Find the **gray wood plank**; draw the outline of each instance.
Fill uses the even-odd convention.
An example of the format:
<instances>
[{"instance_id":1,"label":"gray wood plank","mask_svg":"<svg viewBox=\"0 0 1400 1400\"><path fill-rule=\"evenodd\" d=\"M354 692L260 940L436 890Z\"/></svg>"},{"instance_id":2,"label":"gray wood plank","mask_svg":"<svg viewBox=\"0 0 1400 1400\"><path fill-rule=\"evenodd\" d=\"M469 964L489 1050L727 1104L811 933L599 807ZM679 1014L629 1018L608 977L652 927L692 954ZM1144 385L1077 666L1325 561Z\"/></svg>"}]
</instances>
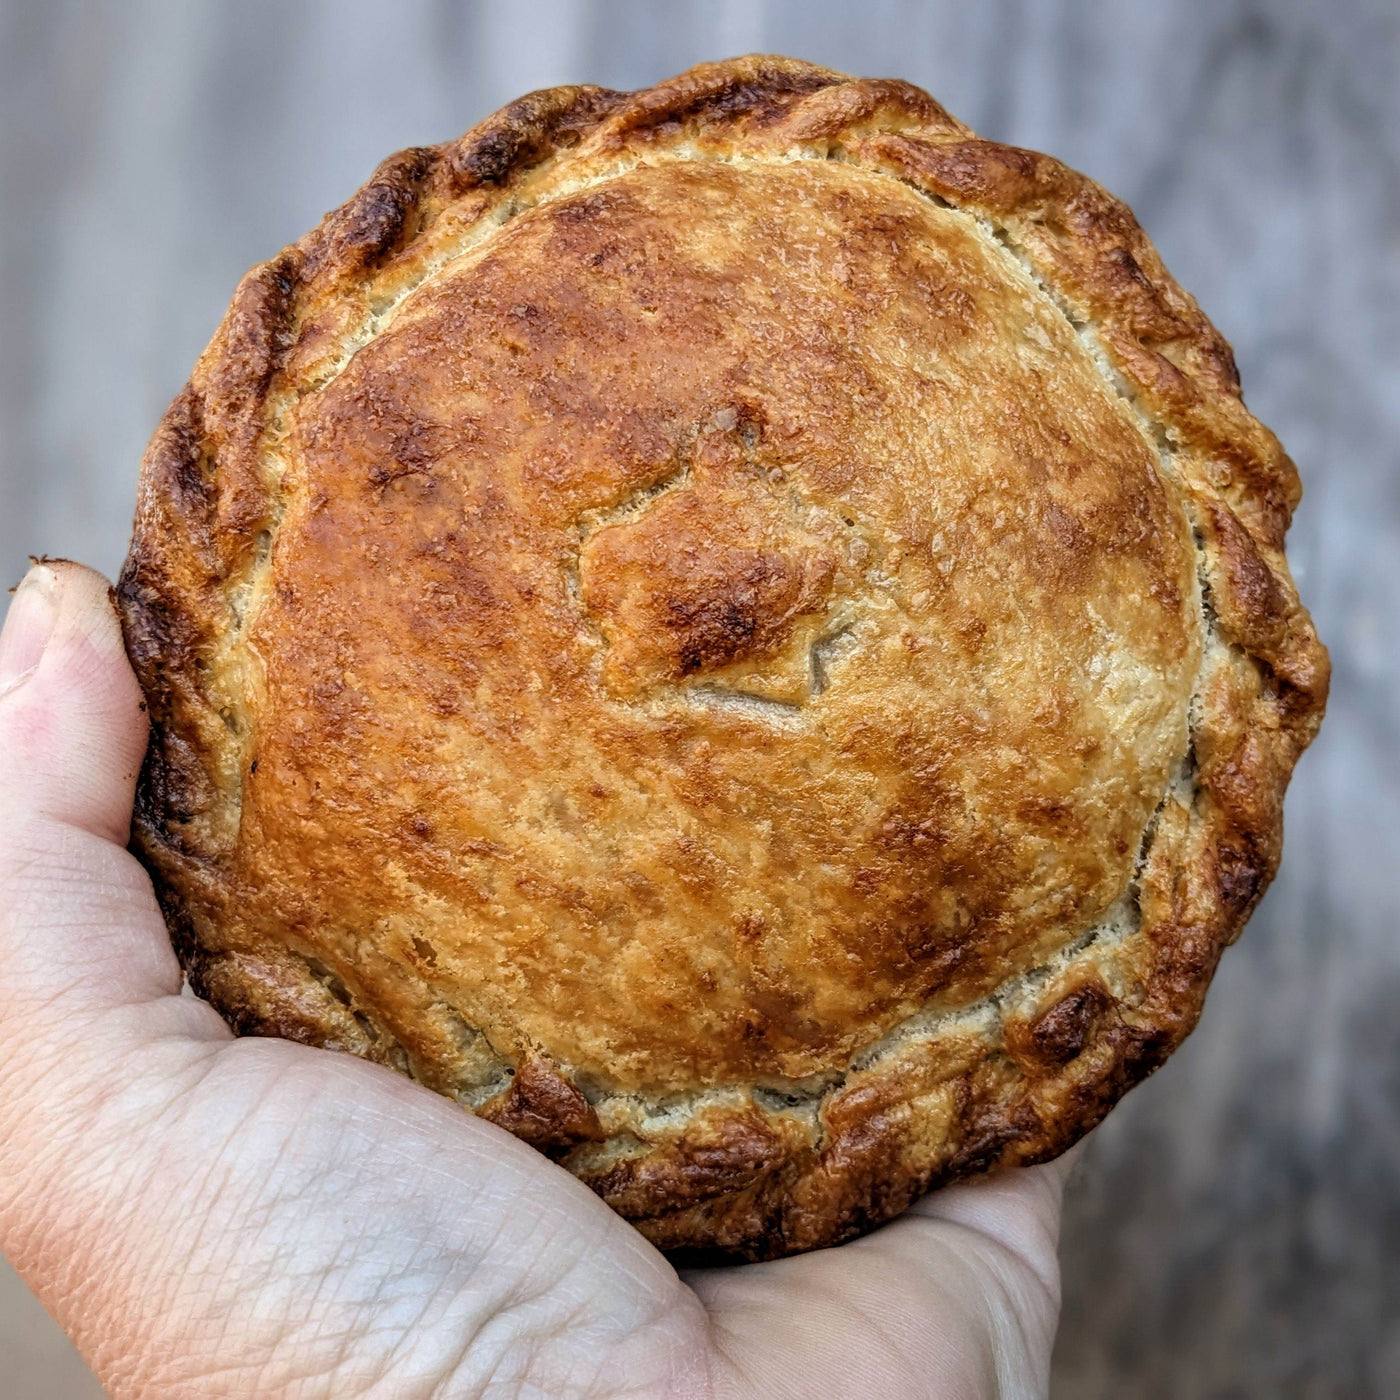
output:
<instances>
[{"instance_id":1,"label":"gray wood plank","mask_svg":"<svg viewBox=\"0 0 1400 1400\"><path fill-rule=\"evenodd\" d=\"M245 0L237 4L167 0L4 0L0 5L0 574L12 582L30 551L71 554L113 572L122 556L140 448L216 322L239 273L303 231L392 148L449 137L521 90L563 80L639 86L702 58L762 47L921 83L986 135L1053 151L1130 200L1176 272L1235 343L1251 403L1299 459L1308 492L1289 550L1337 666L1332 716L1294 784L1285 871L1240 945L1227 956L1200 1030L1164 1071L1128 1099L1099 1133L1066 1214L1066 1312L1056 1358L1056 1393L1065 1397L1362 1396L1400 1393L1400 1325L1393 1302L1400 1245L1400 893L1400 662L1400 15L1392 0L995 0L979 5L868 0L487 3ZM9 1277L0 1277L0 1351L13 1400L94 1394L72 1354Z\"/></svg>"}]
</instances>

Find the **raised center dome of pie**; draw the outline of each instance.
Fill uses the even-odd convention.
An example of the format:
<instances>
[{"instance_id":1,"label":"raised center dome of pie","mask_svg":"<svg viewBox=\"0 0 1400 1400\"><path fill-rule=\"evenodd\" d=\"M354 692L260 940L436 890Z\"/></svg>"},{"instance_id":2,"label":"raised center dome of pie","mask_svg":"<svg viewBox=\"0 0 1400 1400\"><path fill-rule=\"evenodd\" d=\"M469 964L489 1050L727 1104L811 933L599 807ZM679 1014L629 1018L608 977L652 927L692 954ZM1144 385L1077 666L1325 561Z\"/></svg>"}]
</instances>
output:
<instances>
[{"instance_id":1,"label":"raised center dome of pie","mask_svg":"<svg viewBox=\"0 0 1400 1400\"><path fill-rule=\"evenodd\" d=\"M393 987L403 1006L445 1005L499 1057L544 1053L586 1086L658 1093L728 1083L781 1083L835 1071L914 1012L966 1007L1082 936L1125 895L1146 827L1187 752L1187 705L1202 646L1192 533L1153 443L1069 319L985 226L890 177L835 160L670 160L598 178L517 214L383 310L353 357L287 412L280 452L282 513L247 607L244 713L256 766L243 787L238 865L335 978Z\"/></svg>"}]
</instances>

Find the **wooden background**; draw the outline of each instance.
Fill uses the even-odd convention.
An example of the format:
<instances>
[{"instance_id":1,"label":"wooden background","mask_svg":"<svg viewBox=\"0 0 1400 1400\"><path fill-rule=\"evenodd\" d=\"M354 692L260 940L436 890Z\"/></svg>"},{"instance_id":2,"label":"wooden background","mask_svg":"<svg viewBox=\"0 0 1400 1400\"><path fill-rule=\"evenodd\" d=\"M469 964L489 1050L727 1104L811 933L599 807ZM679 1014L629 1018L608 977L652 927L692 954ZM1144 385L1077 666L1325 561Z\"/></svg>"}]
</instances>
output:
<instances>
[{"instance_id":1,"label":"wooden background","mask_svg":"<svg viewBox=\"0 0 1400 1400\"><path fill-rule=\"evenodd\" d=\"M224 4L177 0L0 0L0 575L15 580L29 551L73 555L113 572L123 553L137 463L145 438L214 326L240 272L304 231L393 148L448 138L525 89L567 80L642 86L700 59L756 49L782 50L862 74L909 77L986 135L1055 152L1130 201L1174 270L1235 344L1250 402L1299 459L1308 494L1289 543L1296 573L1336 661L1332 713L1289 798L1286 868L1240 945L1227 955L1199 1032L1099 1133L1068 1208L1066 1304L1054 1375L1057 1397L1352 1397L1400 1395L1400 476L1400 13L1395 0L938 0L741 0L453 3L448 0L243 0ZM0 1276L0 1392L10 1400L58 1400L99 1394L74 1354L12 1275Z\"/></svg>"}]
</instances>

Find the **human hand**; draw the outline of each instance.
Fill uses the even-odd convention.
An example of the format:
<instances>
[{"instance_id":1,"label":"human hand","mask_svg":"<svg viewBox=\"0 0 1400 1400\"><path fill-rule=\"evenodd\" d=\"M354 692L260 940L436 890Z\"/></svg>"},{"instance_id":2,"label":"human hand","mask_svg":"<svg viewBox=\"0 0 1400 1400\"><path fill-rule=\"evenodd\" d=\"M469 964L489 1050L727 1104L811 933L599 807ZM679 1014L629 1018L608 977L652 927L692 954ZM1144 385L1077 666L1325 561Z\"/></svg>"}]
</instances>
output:
<instances>
[{"instance_id":1,"label":"human hand","mask_svg":"<svg viewBox=\"0 0 1400 1400\"><path fill-rule=\"evenodd\" d=\"M511 1136L385 1068L288 1042L235 1038L209 1005L187 995L145 872L124 847L147 725L104 580L76 564L37 565L14 597L0 649L0 1248L76 1342L114 1400L200 1400L204 1397L693 1397L697 1400L1030 1396L1044 1394L1058 1303L1057 1232L1064 1165L1029 1169L935 1193L888 1227L842 1247L773 1263L677 1274L662 1256L569 1174Z\"/></svg>"}]
</instances>

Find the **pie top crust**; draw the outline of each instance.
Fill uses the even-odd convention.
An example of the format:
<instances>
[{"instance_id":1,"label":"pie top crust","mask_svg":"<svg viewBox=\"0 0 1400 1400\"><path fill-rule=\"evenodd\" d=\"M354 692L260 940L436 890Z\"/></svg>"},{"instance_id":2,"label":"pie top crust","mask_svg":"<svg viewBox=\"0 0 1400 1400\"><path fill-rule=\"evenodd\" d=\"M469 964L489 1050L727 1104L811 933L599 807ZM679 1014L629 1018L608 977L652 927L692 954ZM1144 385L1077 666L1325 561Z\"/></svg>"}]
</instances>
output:
<instances>
[{"instance_id":1,"label":"pie top crust","mask_svg":"<svg viewBox=\"0 0 1400 1400\"><path fill-rule=\"evenodd\" d=\"M887 1220L932 1184L1060 1153L1168 1055L1195 1023L1211 973L1277 868L1285 783L1325 704L1327 664L1282 554L1299 480L1275 438L1244 409L1230 349L1170 277L1126 207L1051 158L979 140L918 89L764 56L699 67L638 94L566 87L528 95L448 145L399 153L310 235L249 275L145 456L133 545L117 592L153 723L134 829L192 983L238 1029L347 1050L394 1066L551 1153L662 1247L768 1257L833 1243Z\"/></svg>"}]
</instances>

